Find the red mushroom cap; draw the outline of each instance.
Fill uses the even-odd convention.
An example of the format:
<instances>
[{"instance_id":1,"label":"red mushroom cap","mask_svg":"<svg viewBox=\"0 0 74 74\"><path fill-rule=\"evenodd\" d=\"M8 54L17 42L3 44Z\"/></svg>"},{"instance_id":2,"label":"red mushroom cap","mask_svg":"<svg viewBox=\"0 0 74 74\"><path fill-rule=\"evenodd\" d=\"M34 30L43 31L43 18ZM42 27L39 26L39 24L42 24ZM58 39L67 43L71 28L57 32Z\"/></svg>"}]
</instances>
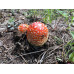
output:
<instances>
[{"instance_id":1,"label":"red mushroom cap","mask_svg":"<svg viewBox=\"0 0 74 74\"><path fill-rule=\"evenodd\" d=\"M21 24L18 26L18 30L23 33L25 33L27 31L28 25L26 24Z\"/></svg>"},{"instance_id":2,"label":"red mushroom cap","mask_svg":"<svg viewBox=\"0 0 74 74\"><path fill-rule=\"evenodd\" d=\"M47 28L43 23L39 22L35 22L30 25L29 26L27 30L27 38L28 42L32 44L33 45L37 46L41 46L47 41L48 37L48 29Z\"/></svg>"}]
</instances>

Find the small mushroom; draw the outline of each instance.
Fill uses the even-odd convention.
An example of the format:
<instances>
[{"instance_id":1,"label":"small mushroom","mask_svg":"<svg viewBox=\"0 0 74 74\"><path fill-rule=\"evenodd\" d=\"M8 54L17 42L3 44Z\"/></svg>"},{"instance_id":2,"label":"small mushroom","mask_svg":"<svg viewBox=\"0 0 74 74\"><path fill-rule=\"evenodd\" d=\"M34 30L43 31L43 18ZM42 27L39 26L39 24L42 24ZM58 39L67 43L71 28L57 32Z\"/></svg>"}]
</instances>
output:
<instances>
[{"instance_id":1,"label":"small mushroom","mask_svg":"<svg viewBox=\"0 0 74 74\"><path fill-rule=\"evenodd\" d=\"M27 31L28 25L26 24L21 24L18 26L18 30L23 33L25 33Z\"/></svg>"}]
</instances>

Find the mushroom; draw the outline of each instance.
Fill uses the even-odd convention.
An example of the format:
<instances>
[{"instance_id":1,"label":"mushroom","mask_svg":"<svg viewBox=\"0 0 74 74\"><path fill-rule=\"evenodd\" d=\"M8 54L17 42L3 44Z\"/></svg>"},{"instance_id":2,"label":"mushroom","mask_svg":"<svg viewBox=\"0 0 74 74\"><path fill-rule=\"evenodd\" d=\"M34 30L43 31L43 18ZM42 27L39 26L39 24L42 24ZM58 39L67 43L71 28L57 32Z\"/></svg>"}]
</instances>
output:
<instances>
[{"instance_id":1,"label":"mushroom","mask_svg":"<svg viewBox=\"0 0 74 74\"><path fill-rule=\"evenodd\" d=\"M26 32L29 25L25 24L20 24L18 27L18 29L20 32L25 33Z\"/></svg>"},{"instance_id":2,"label":"mushroom","mask_svg":"<svg viewBox=\"0 0 74 74\"><path fill-rule=\"evenodd\" d=\"M18 30L22 32L28 31L27 32L27 39L30 44L37 46L42 46L48 39L48 30L47 26L40 22L36 22L32 23L32 24L28 26L29 25L25 25L23 24L18 27Z\"/></svg>"}]
</instances>

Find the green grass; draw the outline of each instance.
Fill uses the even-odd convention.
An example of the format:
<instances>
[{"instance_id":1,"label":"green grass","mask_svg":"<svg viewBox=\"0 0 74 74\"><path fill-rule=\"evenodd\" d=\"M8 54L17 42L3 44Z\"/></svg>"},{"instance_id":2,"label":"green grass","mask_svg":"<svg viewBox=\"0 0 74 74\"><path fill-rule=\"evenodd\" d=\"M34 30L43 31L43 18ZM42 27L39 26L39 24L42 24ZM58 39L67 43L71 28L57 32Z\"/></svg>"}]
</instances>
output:
<instances>
[{"instance_id":1,"label":"green grass","mask_svg":"<svg viewBox=\"0 0 74 74\"><path fill-rule=\"evenodd\" d=\"M59 17L65 18L65 20L67 23L70 18L71 22L72 23L73 23L74 17L74 10L72 9L29 9L31 10L27 10L29 11L25 13L24 11L24 15L28 14L27 15L26 17L32 17L30 16L34 17L35 16L36 17L41 16L44 23L45 21L46 25L47 23L51 23L53 19L54 20L57 19Z\"/></svg>"}]
</instances>

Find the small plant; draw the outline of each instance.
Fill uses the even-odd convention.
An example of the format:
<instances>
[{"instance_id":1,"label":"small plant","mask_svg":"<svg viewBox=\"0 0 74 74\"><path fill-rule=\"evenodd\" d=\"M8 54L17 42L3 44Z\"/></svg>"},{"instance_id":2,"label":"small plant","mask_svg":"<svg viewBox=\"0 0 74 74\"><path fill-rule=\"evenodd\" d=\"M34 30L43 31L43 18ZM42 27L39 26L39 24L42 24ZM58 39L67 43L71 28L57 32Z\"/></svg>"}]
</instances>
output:
<instances>
[{"instance_id":1,"label":"small plant","mask_svg":"<svg viewBox=\"0 0 74 74\"><path fill-rule=\"evenodd\" d=\"M68 42L65 48L66 52L65 57L65 59L67 55L68 56L68 60L66 61L74 63L74 40L70 40L72 41Z\"/></svg>"},{"instance_id":2,"label":"small plant","mask_svg":"<svg viewBox=\"0 0 74 74\"><path fill-rule=\"evenodd\" d=\"M70 31L71 37L72 35L72 40L68 42L67 43L65 47L66 52L65 57L65 59L67 55L68 57L67 63L68 62L74 63L74 31Z\"/></svg>"},{"instance_id":3,"label":"small plant","mask_svg":"<svg viewBox=\"0 0 74 74\"><path fill-rule=\"evenodd\" d=\"M13 23L15 19L12 17L9 19L9 23L12 24L13 24Z\"/></svg>"},{"instance_id":4,"label":"small plant","mask_svg":"<svg viewBox=\"0 0 74 74\"><path fill-rule=\"evenodd\" d=\"M71 55L70 53L69 56L69 61L74 63L74 31L70 31L71 37L72 35L72 40L69 45L71 46L71 48L69 52L72 51Z\"/></svg>"},{"instance_id":5,"label":"small plant","mask_svg":"<svg viewBox=\"0 0 74 74\"><path fill-rule=\"evenodd\" d=\"M15 24L15 18L13 17L11 17L8 22L8 29L13 30L16 28L17 28L18 24Z\"/></svg>"},{"instance_id":6,"label":"small plant","mask_svg":"<svg viewBox=\"0 0 74 74\"><path fill-rule=\"evenodd\" d=\"M55 36L54 37L54 38L56 42L57 45L59 45L63 43L61 39L59 37Z\"/></svg>"},{"instance_id":7,"label":"small plant","mask_svg":"<svg viewBox=\"0 0 74 74\"><path fill-rule=\"evenodd\" d=\"M69 56L69 57L68 61L71 62L73 62L74 64L74 50ZM73 47L73 49L74 49L74 48Z\"/></svg>"},{"instance_id":8,"label":"small plant","mask_svg":"<svg viewBox=\"0 0 74 74\"><path fill-rule=\"evenodd\" d=\"M72 40L70 40L69 42L67 42L67 44L64 46L64 49L65 49L65 55L64 55L64 58L63 58L64 60L63 60L64 62L63 63L74 63L74 31L70 31L70 33L72 37ZM59 59L61 58L57 59L57 61L60 61ZM65 58L68 57L68 59ZM62 60L61 61L62 61Z\"/></svg>"}]
</instances>

